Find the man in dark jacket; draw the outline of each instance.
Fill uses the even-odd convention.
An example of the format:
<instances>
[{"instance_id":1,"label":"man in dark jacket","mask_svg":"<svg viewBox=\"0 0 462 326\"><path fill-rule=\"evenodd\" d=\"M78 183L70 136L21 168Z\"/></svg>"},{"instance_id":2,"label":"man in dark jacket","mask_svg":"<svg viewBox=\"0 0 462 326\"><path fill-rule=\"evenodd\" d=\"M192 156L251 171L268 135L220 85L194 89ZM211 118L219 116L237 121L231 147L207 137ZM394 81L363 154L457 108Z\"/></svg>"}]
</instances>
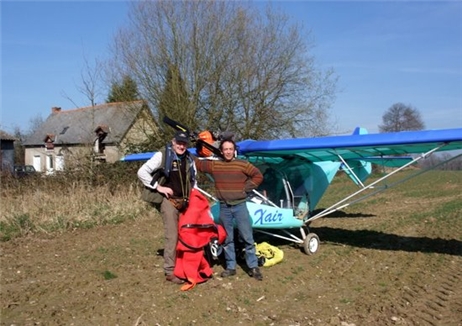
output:
<instances>
[{"instance_id":1,"label":"man in dark jacket","mask_svg":"<svg viewBox=\"0 0 462 326\"><path fill-rule=\"evenodd\" d=\"M187 207L189 196L191 191L196 185L196 170L194 162L187 149L189 142L188 135L184 132L178 131L172 140L172 145L168 146L164 149L155 153L152 158L142 165L138 171L138 177L146 187L151 189L156 192L160 193L163 197L160 204L160 211L163 220L165 241L164 242L164 272L166 276L166 280L178 284L184 283L174 275L174 271L176 255L176 247L178 239L178 227L179 215ZM161 173L155 173L161 169Z\"/></svg>"}]
</instances>

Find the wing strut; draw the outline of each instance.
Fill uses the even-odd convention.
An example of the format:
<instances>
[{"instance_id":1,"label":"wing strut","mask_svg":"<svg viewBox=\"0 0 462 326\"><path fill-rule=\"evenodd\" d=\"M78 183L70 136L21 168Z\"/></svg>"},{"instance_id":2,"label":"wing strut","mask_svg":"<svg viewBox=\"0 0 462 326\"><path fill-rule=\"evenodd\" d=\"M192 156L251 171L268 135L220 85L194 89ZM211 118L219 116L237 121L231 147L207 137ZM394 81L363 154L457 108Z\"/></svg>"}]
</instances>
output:
<instances>
[{"instance_id":1,"label":"wing strut","mask_svg":"<svg viewBox=\"0 0 462 326\"><path fill-rule=\"evenodd\" d=\"M201 193L213 200L217 202L220 201L217 198L205 191L199 187L196 186L195 189L199 190Z\"/></svg>"},{"instance_id":2,"label":"wing strut","mask_svg":"<svg viewBox=\"0 0 462 326\"><path fill-rule=\"evenodd\" d=\"M389 173L383 177L370 184L350 195L345 198L320 212L305 220L305 224L330 214L335 211L337 211L350 205L354 203L358 202L375 194L390 188L395 185L401 183L410 178L428 171L435 168L436 166L421 170L417 173L412 175L405 179L395 183L390 186L386 185L371 193L353 201L347 203L347 201L368 189L372 189L377 184L388 178L398 172L422 159L427 157L433 153L439 150L447 144L445 143L415 158L411 161L404 165ZM448 162L462 155L460 154L438 164L437 166Z\"/></svg>"},{"instance_id":3,"label":"wing strut","mask_svg":"<svg viewBox=\"0 0 462 326\"><path fill-rule=\"evenodd\" d=\"M287 235L287 236L282 235L265 231L261 229L254 229L254 231L260 233L275 237L281 239L288 241L296 241L294 242L299 244L304 242L302 240L306 237L304 233L303 228L300 228L303 238L303 239L302 239L298 237L294 234L284 229L278 230L281 232Z\"/></svg>"},{"instance_id":4,"label":"wing strut","mask_svg":"<svg viewBox=\"0 0 462 326\"><path fill-rule=\"evenodd\" d=\"M256 190L254 188L253 193L254 193L260 197L264 200L268 202L271 205L277 208L279 208L276 204L271 201L266 197L262 194Z\"/></svg>"},{"instance_id":5,"label":"wing strut","mask_svg":"<svg viewBox=\"0 0 462 326\"><path fill-rule=\"evenodd\" d=\"M359 178L354 172L348 164L343 158L341 155L337 154L337 155L342 162L347 168L348 170L354 177L358 183L359 184L360 184L362 188L365 188L365 186Z\"/></svg>"}]
</instances>

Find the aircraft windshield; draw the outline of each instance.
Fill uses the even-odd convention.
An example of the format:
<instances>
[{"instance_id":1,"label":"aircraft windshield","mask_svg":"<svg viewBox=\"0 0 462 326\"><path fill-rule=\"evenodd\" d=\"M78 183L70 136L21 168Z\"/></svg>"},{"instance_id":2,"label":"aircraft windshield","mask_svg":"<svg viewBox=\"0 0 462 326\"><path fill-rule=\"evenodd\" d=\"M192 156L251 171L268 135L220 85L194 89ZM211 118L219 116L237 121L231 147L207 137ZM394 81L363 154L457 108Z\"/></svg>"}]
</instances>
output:
<instances>
[{"instance_id":1,"label":"aircraft windshield","mask_svg":"<svg viewBox=\"0 0 462 326\"><path fill-rule=\"evenodd\" d=\"M257 163L255 164L260 170L265 178L257 190L279 207L290 208L294 209L294 215L304 214L309 208L309 191L311 187L311 170L309 164L301 164L300 160L285 160L276 164L272 163Z\"/></svg>"}]
</instances>

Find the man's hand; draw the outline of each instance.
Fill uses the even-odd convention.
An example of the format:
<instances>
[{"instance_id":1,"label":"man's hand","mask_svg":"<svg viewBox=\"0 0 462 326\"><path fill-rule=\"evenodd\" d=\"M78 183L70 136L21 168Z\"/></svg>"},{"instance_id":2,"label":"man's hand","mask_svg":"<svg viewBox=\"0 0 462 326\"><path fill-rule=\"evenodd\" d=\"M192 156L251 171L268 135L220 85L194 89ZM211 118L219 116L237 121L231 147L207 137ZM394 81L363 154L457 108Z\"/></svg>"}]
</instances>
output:
<instances>
[{"instance_id":1,"label":"man's hand","mask_svg":"<svg viewBox=\"0 0 462 326\"><path fill-rule=\"evenodd\" d=\"M168 198L173 195L173 190L171 188L162 186L160 185L158 185L156 189L159 193L163 193L166 197L167 198Z\"/></svg>"}]
</instances>

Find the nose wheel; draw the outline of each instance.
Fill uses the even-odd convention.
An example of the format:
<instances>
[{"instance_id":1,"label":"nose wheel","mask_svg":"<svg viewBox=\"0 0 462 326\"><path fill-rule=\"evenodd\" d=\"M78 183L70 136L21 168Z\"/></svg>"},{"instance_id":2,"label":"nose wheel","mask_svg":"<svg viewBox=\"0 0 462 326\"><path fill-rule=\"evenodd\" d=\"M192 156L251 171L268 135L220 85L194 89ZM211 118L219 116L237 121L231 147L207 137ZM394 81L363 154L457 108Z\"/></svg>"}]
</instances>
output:
<instances>
[{"instance_id":1,"label":"nose wheel","mask_svg":"<svg viewBox=\"0 0 462 326\"><path fill-rule=\"evenodd\" d=\"M318 251L320 244L320 240L318 236L314 233L309 233L306 237L303 242L303 249L306 255L313 255Z\"/></svg>"}]
</instances>

